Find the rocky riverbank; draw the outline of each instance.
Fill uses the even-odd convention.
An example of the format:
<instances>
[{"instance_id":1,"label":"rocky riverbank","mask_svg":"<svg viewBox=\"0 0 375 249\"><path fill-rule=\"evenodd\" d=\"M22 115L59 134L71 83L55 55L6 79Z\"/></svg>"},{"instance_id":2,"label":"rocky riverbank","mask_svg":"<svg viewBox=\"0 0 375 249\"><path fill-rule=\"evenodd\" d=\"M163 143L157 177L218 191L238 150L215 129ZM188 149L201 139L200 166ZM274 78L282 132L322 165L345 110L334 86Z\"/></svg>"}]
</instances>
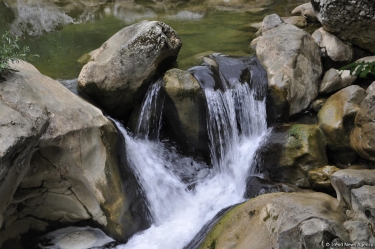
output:
<instances>
[{"instance_id":1,"label":"rocky riverbank","mask_svg":"<svg viewBox=\"0 0 375 249\"><path fill-rule=\"evenodd\" d=\"M164 102L162 137L172 140L180 153L211 165L212 161L220 159L220 152L209 150L209 132L206 123L208 119L205 89L222 90L244 84L258 93L257 100L266 100L269 132L258 151L252 167L255 175L243 171L248 177L246 195L250 200L231 209L208 231L206 236L190 247L203 249L250 248L335 248L335 243L375 243L375 169L375 108L375 77L371 73L365 78L358 78L345 71L338 70L341 66L358 60L375 61L374 46L375 9L364 1L357 1L355 6L349 1L322 1L314 0L295 9L292 13L301 17L307 24L320 22L322 27L310 33L275 14L265 17L256 38L251 43L257 58L234 58L216 54L201 57L202 64L185 71L173 67L182 43L177 33L165 23L144 21L124 28L93 52L89 61L83 68L78 80L79 88L91 99L92 105L71 92L56 81L43 75L28 62L12 65L18 72L9 73L0 84L1 123L0 128L0 248L28 248L31 237L72 225L99 227L118 242L126 242L133 234L150 226L149 211L137 178L129 168L126 156L121 153L126 145L111 121L104 116L101 110L121 120L131 132L136 132L136 123L142 113L141 104L150 85L158 79ZM244 6L243 1L236 1L235 6ZM267 92L263 91L264 84L268 85ZM223 136L218 129L216 136Z\"/></svg>"}]
</instances>

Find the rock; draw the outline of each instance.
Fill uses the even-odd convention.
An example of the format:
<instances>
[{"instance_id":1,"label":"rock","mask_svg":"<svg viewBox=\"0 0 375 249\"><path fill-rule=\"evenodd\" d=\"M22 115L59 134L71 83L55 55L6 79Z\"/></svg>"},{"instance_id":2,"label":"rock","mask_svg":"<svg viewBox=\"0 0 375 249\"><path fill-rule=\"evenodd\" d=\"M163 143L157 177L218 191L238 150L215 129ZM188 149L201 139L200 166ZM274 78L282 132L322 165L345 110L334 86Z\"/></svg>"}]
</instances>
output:
<instances>
[{"instance_id":1,"label":"rock","mask_svg":"<svg viewBox=\"0 0 375 249\"><path fill-rule=\"evenodd\" d=\"M337 194L337 198L344 207L352 208L352 190L357 189L365 185L375 186L375 170L363 170L347 169L343 169L345 170L340 170L331 175L330 179L333 186Z\"/></svg>"},{"instance_id":2,"label":"rock","mask_svg":"<svg viewBox=\"0 0 375 249\"><path fill-rule=\"evenodd\" d=\"M126 185L130 183L135 186L135 176L132 183L130 174L126 176L121 173L125 165L121 165L117 153L119 141L117 132L113 124L103 115L101 111L69 91L58 82L40 74L35 67L26 63L12 65L18 72L9 74L0 85L1 98L0 103L1 114L0 139L0 212L2 219L0 234L0 246L10 238L16 238L32 229L41 232L46 230L48 226L60 227L73 222L84 221L101 227L118 240L124 240L146 225L138 210L131 209L139 202L133 199L138 189Z\"/></svg>"},{"instance_id":3,"label":"rock","mask_svg":"<svg viewBox=\"0 0 375 249\"><path fill-rule=\"evenodd\" d=\"M370 91L369 93L363 101L357 114L355 118L355 127L353 131L350 136L350 140L352 148L362 157L371 161L375 161L375 122L374 124L375 116L375 91Z\"/></svg>"},{"instance_id":4,"label":"rock","mask_svg":"<svg viewBox=\"0 0 375 249\"><path fill-rule=\"evenodd\" d=\"M315 12L311 3L310 2L298 6L294 9L291 11L292 16L297 16L299 15L304 17L307 21L308 22L319 22L316 16Z\"/></svg>"},{"instance_id":5,"label":"rock","mask_svg":"<svg viewBox=\"0 0 375 249\"><path fill-rule=\"evenodd\" d=\"M346 44L334 35L324 30L323 28L319 28L319 29L315 31L312 35L313 38L318 45L321 50L321 53L323 57L328 57L332 60L336 62L347 62L347 63L351 62L354 57L354 53L353 48L351 45Z\"/></svg>"},{"instance_id":6,"label":"rock","mask_svg":"<svg viewBox=\"0 0 375 249\"><path fill-rule=\"evenodd\" d=\"M322 193L274 193L259 196L248 201L233 208L224 215L208 233L204 241L198 248L201 249L227 249L231 248L242 249L248 249L250 244L252 249L277 248L307 248L311 249L320 248L322 243L331 243L335 238L342 242L348 242L348 235L343 226L345 219L344 213L337 200L330 196Z\"/></svg>"},{"instance_id":7,"label":"rock","mask_svg":"<svg viewBox=\"0 0 375 249\"><path fill-rule=\"evenodd\" d=\"M271 134L267 137L265 142L259 150L259 160L271 179L276 182L283 183L289 183L304 188L311 187L307 177L309 171L322 167L328 164L327 156L325 151L326 149L325 139L322 131L315 125L306 125L297 124L290 126L275 126Z\"/></svg>"},{"instance_id":8,"label":"rock","mask_svg":"<svg viewBox=\"0 0 375 249\"><path fill-rule=\"evenodd\" d=\"M358 244L368 244L370 243L375 244L375 239L370 228L369 224L366 222L361 221L357 220L349 220L344 223L344 225L349 234L350 240L353 243ZM371 247L363 247L366 248L366 249Z\"/></svg>"},{"instance_id":9,"label":"rock","mask_svg":"<svg viewBox=\"0 0 375 249\"><path fill-rule=\"evenodd\" d=\"M322 107L325 103L327 99L325 98L319 98L315 100L314 100L311 106L311 109L315 111L315 112L319 112Z\"/></svg>"},{"instance_id":10,"label":"rock","mask_svg":"<svg viewBox=\"0 0 375 249\"><path fill-rule=\"evenodd\" d=\"M132 109L141 102L146 91L159 66L165 66L166 61L174 60L177 56L182 44L178 35L174 30L164 23L155 21L150 22L146 21L145 21L126 27L118 32L108 40L93 54L91 59L83 68L79 76L79 85L81 89L91 97L110 114L116 117L128 117Z\"/></svg>"},{"instance_id":11,"label":"rock","mask_svg":"<svg viewBox=\"0 0 375 249\"><path fill-rule=\"evenodd\" d=\"M316 98L318 93L318 84L322 71L322 67L319 48L309 34L302 30L290 24L285 24L279 16L273 14L264 18L262 30L263 35L253 40L251 46L256 49L256 54L261 63L266 70L268 75L269 94L270 98L269 102L273 109L268 115L277 121L281 121L285 120L291 115L297 114L308 107L312 100Z\"/></svg>"},{"instance_id":12,"label":"rock","mask_svg":"<svg viewBox=\"0 0 375 249\"><path fill-rule=\"evenodd\" d=\"M312 0L311 2L319 20L322 24L325 30L337 36L341 39L349 42L373 53L375 53L375 9L372 1L363 0L351 1L320 0L319 0Z\"/></svg>"},{"instance_id":13,"label":"rock","mask_svg":"<svg viewBox=\"0 0 375 249\"><path fill-rule=\"evenodd\" d=\"M164 76L162 86L166 93L165 108L169 111L164 114L170 124L171 129L173 130L174 136L186 150L192 150L189 152L195 152L201 155L205 155L209 154L208 142L208 134L206 122L207 115L206 112L206 102L204 92L199 83L190 73L177 69L170 69Z\"/></svg>"},{"instance_id":14,"label":"rock","mask_svg":"<svg viewBox=\"0 0 375 249\"><path fill-rule=\"evenodd\" d=\"M346 87L349 86L354 83L354 81L358 78L355 76L350 75L350 70L345 70L341 71L331 68L333 69L328 70L325 74L319 88L319 94L328 94Z\"/></svg>"},{"instance_id":15,"label":"rock","mask_svg":"<svg viewBox=\"0 0 375 249\"><path fill-rule=\"evenodd\" d=\"M356 156L351 146L350 137L351 132L354 128L354 120L360 109L361 104L366 96L365 90L356 85L353 85L345 88L328 98L318 114L318 125L325 135L327 140L327 146L329 150L336 154L336 158L342 163L351 163Z\"/></svg>"},{"instance_id":16,"label":"rock","mask_svg":"<svg viewBox=\"0 0 375 249\"><path fill-rule=\"evenodd\" d=\"M306 19L302 16L293 16L289 17L282 17L283 21L288 24L294 25L299 28L304 28L307 24Z\"/></svg>"},{"instance_id":17,"label":"rock","mask_svg":"<svg viewBox=\"0 0 375 249\"><path fill-rule=\"evenodd\" d=\"M324 166L324 167L309 171L308 174L308 178L312 188L316 190L331 190L329 189L333 187L331 185L330 178L329 177L334 173L339 170L339 169L334 166Z\"/></svg>"},{"instance_id":18,"label":"rock","mask_svg":"<svg viewBox=\"0 0 375 249\"><path fill-rule=\"evenodd\" d=\"M249 176L246 181L246 190L244 196L244 198L249 199L253 198L257 196L270 193L285 192L289 193L290 192L297 192L301 190L292 185L285 184L275 183L270 180L261 178L257 176Z\"/></svg>"},{"instance_id":19,"label":"rock","mask_svg":"<svg viewBox=\"0 0 375 249\"><path fill-rule=\"evenodd\" d=\"M375 186L363 185L365 186L359 187L361 188L352 189L351 194L351 206L353 210L361 213L368 218L370 218L375 219Z\"/></svg>"},{"instance_id":20,"label":"rock","mask_svg":"<svg viewBox=\"0 0 375 249\"><path fill-rule=\"evenodd\" d=\"M366 94L370 94L370 92L373 92L375 88L375 81L373 82L372 82L370 86L366 89Z\"/></svg>"}]
</instances>

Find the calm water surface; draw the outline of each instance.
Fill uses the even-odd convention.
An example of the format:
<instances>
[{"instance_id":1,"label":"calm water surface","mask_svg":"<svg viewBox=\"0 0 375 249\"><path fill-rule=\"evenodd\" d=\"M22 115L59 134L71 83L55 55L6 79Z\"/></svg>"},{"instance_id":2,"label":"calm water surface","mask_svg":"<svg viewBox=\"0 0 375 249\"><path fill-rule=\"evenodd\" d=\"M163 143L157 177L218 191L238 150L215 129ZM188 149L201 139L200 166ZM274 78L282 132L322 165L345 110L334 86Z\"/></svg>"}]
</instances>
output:
<instances>
[{"instance_id":1,"label":"calm water surface","mask_svg":"<svg viewBox=\"0 0 375 249\"><path fill-rule=\"evenodd\" d=\"M253 53L249 47L251 40L255 38L255 29L249 27L250 23L262 21L265 15L276 13L282 16L288 16L292 9L308 0L291 0L287 1L277 0L265 0L263 5L259 7L259 1L254 1L254 4L236 11L214 7L201 6L190 4L170 5L156 4L151 1L118 1L106 3L106 0L59 1L43 0L0 0L0 35L9 30L14 34L22 37L21 45L28 45L33 53L39 54L40 58L33 63L42 73L56 79L68 79L77 78L83 65L79 60L83 55L97 48L116 32L125 27L142 20L157 20L165 22L178 32L183 42L183 46L179 55L178 62L180 69L186 69L195 64L193 59L196 54L212 51L233 55L243 55ZM91 2L104 2L96 6Z\"/></svg>"}]
</instances>

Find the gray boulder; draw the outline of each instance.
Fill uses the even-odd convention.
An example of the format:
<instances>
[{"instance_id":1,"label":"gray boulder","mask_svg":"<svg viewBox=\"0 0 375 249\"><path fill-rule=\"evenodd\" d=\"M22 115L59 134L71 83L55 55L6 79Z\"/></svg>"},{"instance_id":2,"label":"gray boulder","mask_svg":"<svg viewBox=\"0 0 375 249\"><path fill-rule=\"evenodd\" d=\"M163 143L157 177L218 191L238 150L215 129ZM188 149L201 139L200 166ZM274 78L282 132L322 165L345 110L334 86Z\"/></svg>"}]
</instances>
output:
<instances>
[{"instance_id":1,"label":"gray boulder","mask_svg":"<svg viewBox=\"0 0 375 249\"><path fill-rule=\"evenodd\" d=\"M299 248L320 249L322 244L334 242L348 242L349 238L343 224L346 218L344 212L336 199L328 195L320 193L274 193L259 196L248 201L233 208L224 215L208 233L201 245L196 248L203 249L227 249L234 248L239 249L292 248Z\"/></svg>"},{"instance_id":2,"label":"gray boulder","mask_svg":"<svg viewBox=\"0 0 375 249\"><path fill-rule=\"evenodd\" d=\"M102 228L118 240L124 240L139 230L144 224L141 218L132 209L135 204L131 200L136 193L136 189L131 190L127 184L135 184L135 178L132 183L129 176L121 175L121 166L117 156L118 133L111 121L104 117L101 111L72 93L59 83L41 74L30 64L22 63L11 66L19 72L6 76L6 81L0 83L1 98L0 103L1 114L0 140L0 246L9 239L17 237L32 230L43 233L51 225L60 226L81 221L85 221Z\"/></svg>"},{"instance_id":3,"label":"gray boulder","mask_svg":"<svg viewBox=\"0 0 375 249\"><path fill-rule=\"evenodd\" d=\"M327 57L336 62L348 62L352 61L354 54L353 47L350 45L346 44L337 37L334 35L326 31L322 28L317 29L312 35L316 43L317 43L321 50L322 54L323 57Z\"/></svg>"},{"instance_id":4,"label":"gray boulder","mask_svg":"<svg viewBox=\"0 0 375 249\"><path fill-rule=\"evenodd\" d=\"M274 115L276 120L285 120L291 115L296 114L307 108L311 102L318 96L318 84L322 71L322 67L319 48L309 34L293 25L285 24L279 16L273 14L264 18L262 29L262 35L254 40L251 45L256 51L257 56L264 68L266 69L268 77L268 84L270 96L274 109L271 115Z\"/></svg>"},{"instance_id":5,"label":"gray boulder","mask_svg":"<svg viewBox=\"0 0 375 249\"><path fill-rule=\"evenodd\" d=\"M80 88L91 97L110 114L116 117L125 117L129 116L132 109L141 102L154 75L157 71L159 67L164 65L168 61L175 60L182 44L178 34L169 26L161 22L154 21L150 22L146 21L142 22L129 26L119 31L94 52L89 62L83 68L78 78Z\"/></svg>"},{"instance_id":6,"label":"gray boulder","mask_svg":"<svg viewBox=\"0 0 375 249\"><path fill-rule=\"evenodd\" d=\"M349 86L354 83L354 82L357 78L356 76L350 75L350 70L346 70L340 71L332 68L327 71L324 76L319 88L319 93L322 94L328 94L346 87Z\"/></svg>"},{"instance_id":7,"label":"gray boulder","mask_svg":"<svg viewBox=\"0 0 375 249\"><path fill-rule=\"evenodd\" d=\"M375 10L373 1L363 0L351 1L347 0L343 1L329 0L310 0L313 6L319 20L322 24L325 30L337 36L342 40L347 41L371 52L375 54Z\"/></svg>"}]
</instances>

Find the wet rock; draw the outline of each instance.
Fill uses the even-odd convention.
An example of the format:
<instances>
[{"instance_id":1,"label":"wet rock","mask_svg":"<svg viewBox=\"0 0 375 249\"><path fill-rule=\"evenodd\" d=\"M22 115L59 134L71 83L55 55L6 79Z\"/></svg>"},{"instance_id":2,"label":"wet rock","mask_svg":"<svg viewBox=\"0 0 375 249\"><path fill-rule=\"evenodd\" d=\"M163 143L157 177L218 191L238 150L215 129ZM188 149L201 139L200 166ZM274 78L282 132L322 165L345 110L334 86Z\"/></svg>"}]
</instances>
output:
<instances>
[{"instance_id":1,"label":"wet rock","mask_svg":"<svg viewBox=\"0 0 375 249\"><path fill-rule=\"evenodd\" d=\"M289 183L303 188L310 187L310 184L308 180L308 171L322 167L328 164L326 153L326 145L323 133L316 125L305 125L297 124L290 126L284 126L274 127L271 134L266 139L259 152L259 162L269 175L269 176L273 181L283 183Z\"/></svg>"},{"instance_id":2,"label":"wet rock","mask_svg":"<svg viewBox=\"0 0 375 249\"><path fill-rule=\"evenodd\" d=\"M175 60L182 44L178 35L174 30L164 23L155 21L150 22L145 21L126 27L117 33L108 40L93 54L91 59L83 68L78 78L80 88L91 97L110 114L116 117L129 117L132 109L141 102L154 74L158 71L158 67L164 65L168 61Z\"/></svg>"},{"instance_id":3,"label":"wet rock","mask_svg":"<svg viewBox=\"0 0 375 249\"><path fill-rule=\"evenodd\" d=\"M329 177L334 173L338 171L340 169L333 166L324 166L324 167L309 171L308 174L308 178L312 188L316 190L330 190L332 189L331 182Z\"/></svg>"},{"instance_id":4,"label":"wet rock","mask_svg":"<svg viewBox=\"0 0 375 249\"><path fill-rule=\"evenodd\" d=\"M338 38L334 35L326 31L322 28L317 29L312 35L315 41L318 45L321 50L322 58L327 57L333 61L338 62L347 62L347 63L351 62L354 57L354 52L352 46L345 43Z\"/></svg>"},{"instance_id":5,"label":"wet rock","mask_svg":"<svg viewBox=\"0 0 375 249\"><path fill-rule=\"evenodd\" d=\"M363 0L351 1L319 0L312 0L311 2L317 15L318 19L322 24L325 30L337 36L341 39L349 42L361 48L368 50L373 53L375 53L375 9L372 1Z\"/></svg>"},{"instance_id":6,"label":"wet rock","mask_svg":"<svg viewBox=\"0 0 375 249\"><path fill-rule=\"evenodd\" d=\"M209 249L214 248L227 249L231 248L248 249L250 244L252 249L276 248L321 248L321 244L335 241L342 242L348 242L348 235L343 225L346 217L337 200L325 194L319 193L274 193L259 196L233 208L224 215L208 233L204 241L198 248L203 249Z\"/></svg>"},{"instance_id":7,"label":"wet rock","mask_svg":"<svg viewBox=\"0 0 375 249\"><path fill-rule=\"evenodd\" d=\"M315 42L308 33L292 25L284 23L281 18L275 14L265 17L262 28L262 35L254 40L251 45L256 51L257 56L261 63L267 71L268 76L269 96L271 105L274 109L266 115L277 121L287 120L290 115L296 114L307 108L313 99L317 98L318 90L318 84L322 71L322 66L320 56L320 51Z\"/></svg>"},{"instance_id":8,"label":"wet rock","mask_svg":"<svg viewBox=\"0 0 375 249\"><path fill-rule=\"evenodd\" d=\"M356 85L353 85L345 88L328 98L318 114L318 124L320 128L324 133L326 137L327 145L328 149L335 154L336 161L346 164L352 162L356 157L351 145L350 138L351 131L354 129L354 120L360 109L360 105L366 96L365 90Z\"/></svg>"},{"instance_id":9,"label":"wet rock","mask_svg":"<svg viewBox=\"0 0 375 249\"><path fill-rule=\"evenodd\" d=\"M354 83L354 81L358 78L355 76L350 75L350 70L345 70L341 71L331 68L333 69L328 70L325 74L319 88L319 93L322 94L328 94L346 87L349 86Z\"/></svg>"},{"instance_id":10,"label":"wet rock","mask_svg":"<svg viewBox=\"0 0 375 249\"><path fill-rule=\"evenodd\" d=\"M292 10L291 14L294 16L298 16L298 15L302 16L309 22L318 22L315 12L311 3L306 3L296 7L296 8Z\"/></svg>"},{"instance_id":11,"label":"wet rock","mask_svg":"<svg viewBox=\"0 0 375 249\"><path fill-rule=\"evenodd\" d=\"M43 233L49 226L60 227L73 222L84 221L101 227L114 237L123 240L138 231L142 225L142 218L136 215L132 208L132 193L136 192L136 188L128 189L120 170L121 166L117 154L118 134L112 123L96 108L69 91L58 82L40 74L35 67L25 62L11 66L20 72L11 73L0 86L1 97L0 102L2 124L0 128L0 212L1 216L0 245L10 238L15 238L32 230Z\"/></svg>"},{"instance_id":12,"label":"wet rock","mask_svg":"<svg viewBox=\"0 0 375 249\"><path fill-rule=\"evenodd\" d=\"M375 186L375 171L371 170L361 170L349 169L345 169L336 172L330 176L332 185L336 191L337 198L343 206L351 208L352 206L352 190L357 189L365 185Z\"/></svg>"},{"instance_id":13,"label":"wet rock","mask_svg":"<svg viewBox=\"0 0 375 249\"><path fill-rule=\"evenodd\" d=\"M374 124L375 116L375 91L370 91L366 97L363 101L357 114L355 118L355 127L353 131L350 136L350 140L352 148L362 157L371 161L375 161L375 122Z\"/></svg>"},{"instance_id":14,"label":"wet rock","mask_svg":"<svg viewBox=\"0 0 375 249\"><path fill-rule=\"evenodd\" d=\"M249 199L256 197L260 195L271 193L284 192L298 192L300 189L292 185L275 183L270 180L261 178L262 177L254 176L249 176L246 182L246 191L244 195L244 198Z\"/></svg>"},{"instance_id":15,"label":"wet rock","mask_svg":"<svg viewBox=\"0 0 375 249\"><path fill-rule=\"evenodd\" d=\"M163 79L162 87L166 93L165 107L168 111L164 114L171 125L169 126L172 128L175 135L174 137L179 140L181 145L184 145L185 149L188 149L202 155L206 155L209 154L208 142L208 135L206 123L206 102L204 92L199 83L190 73L177 69L172 69L167 71Z\"/></svg>"}]
</instances>

